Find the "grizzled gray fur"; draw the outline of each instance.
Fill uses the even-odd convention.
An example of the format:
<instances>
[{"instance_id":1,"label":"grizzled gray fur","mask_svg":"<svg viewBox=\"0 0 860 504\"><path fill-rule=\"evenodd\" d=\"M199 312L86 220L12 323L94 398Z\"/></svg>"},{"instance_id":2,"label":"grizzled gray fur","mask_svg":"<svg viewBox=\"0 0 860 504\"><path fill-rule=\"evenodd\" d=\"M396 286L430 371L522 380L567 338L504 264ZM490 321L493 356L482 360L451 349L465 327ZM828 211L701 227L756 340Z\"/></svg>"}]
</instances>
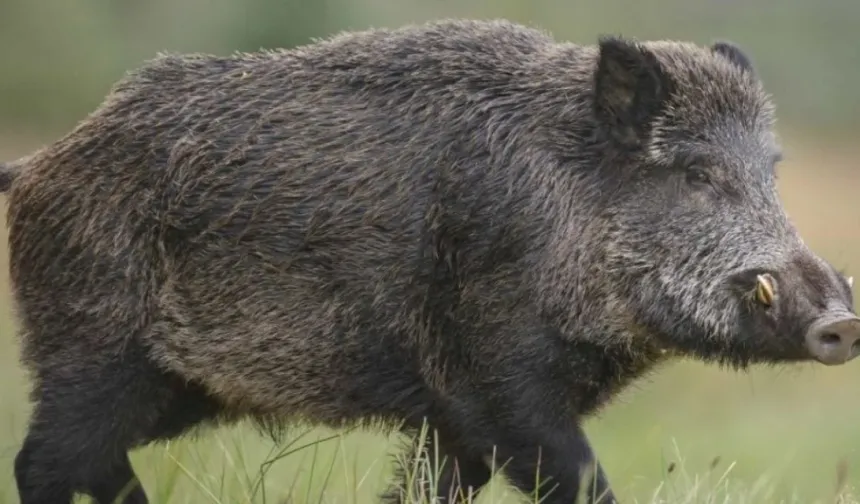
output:
<instances>
[{"instance_id":1,"label":"grizzled gray fur","mask_svg":"<svg viewBox=\"0 0 860 504\"><path fill-rule=\"evenodd\" d=\"M595 47L556 42L545 33L502 21L440 21L421 26L343 34L302 48L231 56L162 55L120 80L100 107L62 139L1 170L0 189L8 190L11 268L23 342L23 361L32 373L35 410L14 468L22 504L67 503L79 492L107 504L134 478L127 450L188 432L194 426L249 418L278 427L299 419L335 427L377 424L414 433L426 421L437 432L445 467L435 494L478 490L488 481L490 456L519 490L533 492L539 466L545 503L572 503L581 490L616 501L580 425L626 385L676 354L741 368L756 362L845 362L856 355L860 332L848 280L804 245L780 204L774 182L780 147L773 131L774 109L748 58L731 43L644 42L604 36ZM147 503L142 487L132 483L123 503ZM404 499L402 480L385 495L395 502ZM580 484L589 467L596 478Z\"/></svg>"}]
</instances>

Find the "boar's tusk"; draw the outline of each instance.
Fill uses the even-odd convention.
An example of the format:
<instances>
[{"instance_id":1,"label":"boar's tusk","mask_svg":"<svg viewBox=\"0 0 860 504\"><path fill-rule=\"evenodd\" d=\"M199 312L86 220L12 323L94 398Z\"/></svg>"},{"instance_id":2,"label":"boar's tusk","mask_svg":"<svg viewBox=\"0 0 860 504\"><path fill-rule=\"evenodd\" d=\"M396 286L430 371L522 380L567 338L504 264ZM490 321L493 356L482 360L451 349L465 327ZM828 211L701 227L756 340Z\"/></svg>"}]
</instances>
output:
<instances>
[{"instance_id":1,"label":"boar's tusk","mask_svg":"<svg viewBox=\"0 0 860 504\"><path fill-rule=\"evenodd\" d=\"M763 275L757 275L756 279L757 283L756 288L756 299L762 304L766 306L771 306L774 296L773 287L769 279Z\"/></svg>"},{"instance_id":2,"label":"boar's tusk","mask_svg":"<svg viewBox=\"0 0 860 504\"><path fill-rule=\"evenodd\" d=\"M849 286L849 288L853 288L853 283L854 279L853 276L847 278L847 282Z\"/></svg>"}]
</instances>

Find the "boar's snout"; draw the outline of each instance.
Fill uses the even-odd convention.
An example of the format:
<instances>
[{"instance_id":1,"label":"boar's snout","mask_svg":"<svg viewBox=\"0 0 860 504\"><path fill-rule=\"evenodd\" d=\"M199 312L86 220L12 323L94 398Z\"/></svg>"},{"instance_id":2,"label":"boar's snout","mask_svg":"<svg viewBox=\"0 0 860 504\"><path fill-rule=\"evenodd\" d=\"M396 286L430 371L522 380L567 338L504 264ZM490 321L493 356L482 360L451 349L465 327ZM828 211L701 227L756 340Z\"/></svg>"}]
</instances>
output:
<instances>
[{"instance_id":1,"label":"boar's snout","mask_svg":"<svg viewBox=\"0 0 860 504\"><path fill-rule=\"evenodd\" d=\"M791 255L789 260L774 268L754 268L742 272L737 280L741 282L751 312L746 312L742 319L749 323L744 332L755 335L748 343L760 353L756 358L779 361L812 360L829 366L845 364L860 355L860 318L853 308L852 278L847 278L825 260L807 251Z\"/></svg>"},{"instance_id":2,"label":"boar's snout","mask_svg":"<svg viewBox=\"0 0 860 504\"><path fill-rule=\"evenodd\" d=\"M860 352L860 318L850 313L838 311L839 312L829 312L813 322L806 334L805 340L807 348L814 358L825 365L836 365L843 364L855 358Z\"/></svg>"}]
</instances>

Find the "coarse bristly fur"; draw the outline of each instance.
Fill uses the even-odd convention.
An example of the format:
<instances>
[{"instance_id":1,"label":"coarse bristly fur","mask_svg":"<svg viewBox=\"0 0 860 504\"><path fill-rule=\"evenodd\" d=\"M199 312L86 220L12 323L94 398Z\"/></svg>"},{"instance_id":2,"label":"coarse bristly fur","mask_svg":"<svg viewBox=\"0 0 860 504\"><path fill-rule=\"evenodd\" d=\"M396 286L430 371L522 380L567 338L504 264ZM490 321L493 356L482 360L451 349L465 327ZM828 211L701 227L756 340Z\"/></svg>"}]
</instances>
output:
<instances>
[{"instance_id":1,"label":"coarse bristly fur","mask_svg":"<svg viewBox=\"0 0 860 504\"><path fill-rule=\"evenodd\" d=\"M605 36L594 47L555 42L548 34L504 21L443 21L397 29L347 33L300 48L230 56L162 55L120 80L100 107L63 138L2 173L8 174L11 271L23 340L23 361L33 373L35 410L14 468L22 503L67 502L79 491L107 503L134 477L127 450L183 434L194 426L249 417L279 425L301 420L337 427L375 422L415 432L425 420L437 434L445 469L434 492L447 496L454 486L479 490L490 476L487 460L492 453L510 481L525 493L533 492L539 466L544 503L574 502L584 466L597 468L595 490L616 501L579 425L623 387L674 354L736 366L810 359L803 336L809 321L829 310L851 310L851 293L845 278L805 246L780 205L774 182L779 147L773 131L774 110L747 57L731 43L640 42ZM756 277L766 272L774 281L775 303L766 309L753 301ZM146 503L144 490L136 485L124 503ZM401 481L386 497L403 500Z\"/></svg>"}]
</instances>

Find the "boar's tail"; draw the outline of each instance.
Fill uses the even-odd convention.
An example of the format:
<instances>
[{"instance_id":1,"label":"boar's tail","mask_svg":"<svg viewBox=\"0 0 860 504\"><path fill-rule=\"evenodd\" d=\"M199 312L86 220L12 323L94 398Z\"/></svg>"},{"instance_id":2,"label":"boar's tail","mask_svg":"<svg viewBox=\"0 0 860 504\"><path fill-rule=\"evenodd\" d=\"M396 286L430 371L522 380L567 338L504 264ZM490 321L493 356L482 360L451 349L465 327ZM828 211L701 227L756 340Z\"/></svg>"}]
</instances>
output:
<instances>
[{"instance_id":1,"label":"boar's tail","mask_svg":"<svg viewBox=\"0 0 860 504\"><path fill-rule=\"evenodd\" d=\"M5 193L11 188L12 184L21 172L26 160L27 159L21 159L17 161L0 163L0 193Z\"/></svg>"}]
</instances>

